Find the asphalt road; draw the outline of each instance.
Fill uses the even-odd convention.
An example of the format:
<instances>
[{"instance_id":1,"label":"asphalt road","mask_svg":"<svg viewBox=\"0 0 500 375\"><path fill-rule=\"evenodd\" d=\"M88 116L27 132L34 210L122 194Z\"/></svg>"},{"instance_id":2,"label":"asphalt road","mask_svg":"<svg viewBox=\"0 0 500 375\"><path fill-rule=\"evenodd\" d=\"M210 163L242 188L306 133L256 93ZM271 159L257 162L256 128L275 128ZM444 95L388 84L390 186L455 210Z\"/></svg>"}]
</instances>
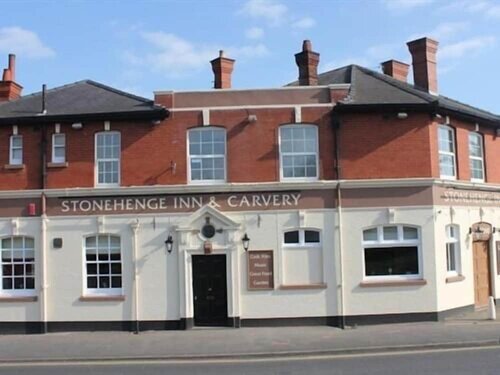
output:
<instances>
[{"instance_id":1,"label":"asphalt road","mask_svg":"<svg viewBox=\"0 0 500 375\"><path fill-rule=\"evenodd\" d=\"M147 361L143 362L133 361L124 361L81 363L62 363L45 364L35 363L22 365L16 364L0 364L0 374L62 375L101 374L140 375L173 374L179 375L188 374L218 375L229 374L249 375L254 374L267 374L280 375L305 374L309 375L316 374L341 375L350 374L384 375L389 374L429 374L450 375L465 374L483 375L500 373L500 347L491 348L461 349L435 351L431 352L415 352L384 354L356 355L333 357L281 358L271 359L190 362Z\"/></svg>"}]
</instances>

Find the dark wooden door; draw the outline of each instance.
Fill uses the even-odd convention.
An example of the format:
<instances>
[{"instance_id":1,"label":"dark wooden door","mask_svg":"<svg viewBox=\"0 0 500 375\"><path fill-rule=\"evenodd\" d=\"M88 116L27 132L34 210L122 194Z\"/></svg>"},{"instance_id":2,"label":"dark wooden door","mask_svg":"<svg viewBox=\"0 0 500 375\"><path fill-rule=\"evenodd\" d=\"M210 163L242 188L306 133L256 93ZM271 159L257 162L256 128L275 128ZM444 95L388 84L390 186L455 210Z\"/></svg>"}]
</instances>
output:
<instances>
[{"instance_id":1,"label":"dark wooden door","mask_svg":"<svg viewBox=\"0 0 500 375\"><path fill-rule=\"evenodd\" d=\"M487 241L479 241L473 243L474 276L474 282L475 304L476 307L484 307L488 305L488 299L491 294L490 275L490 270L489 247Z\"/></svg>"},{"instance_id":2,"label":"dark wooden door","mask_svg":"<svg viewBox=\"0 0 500 375\"><path fill-rule=\"evenodd\" d=\"M226 264L226 255L192 255L192 263L194 310L194 324L200 326L222 326L227 325L228 320L227 309L227 287Z\"/></svg>"}]
</instances>

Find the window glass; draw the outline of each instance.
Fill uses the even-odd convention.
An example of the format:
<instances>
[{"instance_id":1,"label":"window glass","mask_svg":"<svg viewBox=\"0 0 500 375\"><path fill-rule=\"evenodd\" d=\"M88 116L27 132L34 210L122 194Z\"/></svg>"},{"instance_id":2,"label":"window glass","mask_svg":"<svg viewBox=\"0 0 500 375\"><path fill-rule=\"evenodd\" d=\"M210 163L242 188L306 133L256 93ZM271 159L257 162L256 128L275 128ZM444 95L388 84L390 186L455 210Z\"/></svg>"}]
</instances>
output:
<instances>
[{"instance_id":1,"label":"window glass","mask_svg":"<svg viewBox=\"0 0 500 375\"><path fill-rule=\"evenodd\" d=\"M284 237L284 243L287 244L298 244L299 242L299 231L292 231L288 232L285 232Z\"/></svg>"},{"instance_id":2,"label":"window glass","mask_svg":"<svg viewBox=\"0 0 500 375\"><path fill-rule=\"evenodd\" d=\"M383 229L383 239L387 241L388 240L397 240L398 238L398 227L396 226L385 226Z\"/></svg>"},{"instance_id":3,"label":"window glass","mask_svg":"<svg viewBox=\"0 0 500 375\"><path fill-rule=\"evenodd\" d=\"M403 227L403 239L408 240L414 240L418 239L418 231L416 228L410 227L405 227L407 226Z\"/></svg>"},{"instance_id":4,"label":"window glass","mask_svg":"<svg viewBox=\"0 0 500 375\"><path fill-rule=\"evenodd\" d=\"M442 178L456 178L455 157L455 148L454 131L452 128L445 126L440 126L438 130L439 158L440 174Z\"/></svg>"},{"instance_id":5,"label":"window glass","mask_svg":"<svg viewBox=\"0 0 500 375\"><path fill-rule=\"evenodd\" d=\"M378 239L378 237L377 228L372 228L363 231L363 240L366 241L377 241Z\"/></svg>"},{"instance_id":6,"label":"window glass","mask_svg":"<svg viewBox=\"0 0 500 375\"><path fill-rule=\"evenodd\" d=\"M472 180L480 181L484 181L484 171L483 144L483 140L481 135L477 133L469 133L469 156L471 175Z\"/></svg>"},{"instance_id":7,"label":"window glass","mask_svg":"<svg viewBox=\"0 0 500 375\"><path fill-rule=\"evenodd\" d=\"M10 137L10 158L9 163L13 165L19 165L23 163L23 141L22 136L18 135L14 135Z\"/></svg>"},{"instance_id":8,"label":"window glass","mask_svg":"<svg viewBox=\"0 0 500 375\"><path fill-rule=\"evenodd\" d=\"M281 162L282 178L317 178L318 174L317 167L317 128L314 126L308 126L294 125L292 126L284 126L280 128L280 146Z\"/></svg>"},{"instance_id":9,"label":"window glass","mask_svg":"<svg viewBox=\"0 0 500 375\"><path fill-rule=\"evenodd\" d=\"M305 243L319 243L320 241L320 235L319 231L305 230Z\"/></svg>"},{"instance_id":10,"label":"window glass","mask_svg":"<svg viewBox=\"0 0 500 375\"><path fill-rule=\"evenodd\" d=\"M407 275L418 275L418 247L379 247L375 248L365 248L365 259L366 275L368 276Z\"/></svg>"},{"instance_id":11,"label":"window glass","mask_svg":"<svg viewBox=\"0 0 500 375\"><path fill-rule=\"evenodd\" d=\"M189 131L189 152L191 176L191 181L225 181L225 169L226 135L224 129L210 128L206 129L196 129Z\"/></svg>"},{"instance_id":12,"label":"window glass","mask_svg":"<svg viewBox=\"0 0 500 375\"><path fill-rule=\"evenodd\" d=\"M65 145L65 135L63 134L57 133L59 134L53 134L52 141L53 139L53 149L52 162L56 163L60 163L65 162L65 152L66 154Z\"/></svg>"},{"instance_id":13,"label":"window glass","mask_svg":"<svg viewBox=\"0 0 500 375\"><path fill-rule=\"evenodd\" d=\"M121 151L120 142L120 134L116 132L105 132L96 134L96 155L97 177L97 185L118 185L120 177L120 155Z\"/></svg>"},{"instance_id":14,"label":"window glass","mask_svg":"<svg viewBox=\"0 0 500 375\"><path fill-rule=\"evenodd\" d=\"M446 251L447 271L450 273L455 274L459 272L460 247L459 236L459 231L458 226L454 225L448 225L446 228Z\"/></svg>"},{"instance_id":15,"label":"window glass","mask_svg":"<svg viewBox=\"0 0 500 375\"><path fill-rule=\"evenodd\" d=\"M120 237L109 235L99 235L95 236L87 237L85 241L86 265L86 282L87 288L91 293L94 291L108 293L117 293L122 284L122 269L121 260Z\"/></svg>"},{"instance_id":16,"label":"window glass","mask_svg":"<svg viewBox=\"0 0 500 375\"><path fill-rule=\"evenodd\" d=\"M34 242L33 238L21 236L10 236L12 237L3 238L0 243L1 261L1 291L8 293L21 293L28 292L32 293L35 288L35 255Z\"/></svg>"}]
</instances>

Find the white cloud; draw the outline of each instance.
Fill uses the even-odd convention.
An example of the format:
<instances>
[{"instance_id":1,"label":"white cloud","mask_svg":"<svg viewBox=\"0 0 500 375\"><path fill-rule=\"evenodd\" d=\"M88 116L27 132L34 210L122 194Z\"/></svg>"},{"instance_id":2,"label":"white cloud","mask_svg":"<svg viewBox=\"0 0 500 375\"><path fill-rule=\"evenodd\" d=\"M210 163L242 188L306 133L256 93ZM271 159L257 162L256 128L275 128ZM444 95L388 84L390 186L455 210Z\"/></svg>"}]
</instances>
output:
<instances>
[{"instance_id":1,"label":"white cloud","mask_svg":"<svg viewBox=\"0 0 500 375\"><path fill-rule=\"evenodd\" d=\"M487 18L500 19L500 3L496 0L463 0L459 1L456 1L450 4L444 6L440 8L441 13L446 13L452 11L466 11L464 12L479 14Z\"/></svg>"},{"instance_id":2,"label":"white cloud","mask_svg":"<svg viewBox=\"0 0 500 375\"><path fill-rule=\"evenodd\" d=\"M417 7L424 6L429 4L433 2L435 0L381 0L382 2L389 10L394 11L408 11Z\"/></svg>"},{"instance_id":3,"label":"white cloud","mask_svg":"<svg viewBox=\"0 0 500 375\"><path fill-rule=\"evenodd\" d=\"M366 55L371 59L369 60L375 60L379 62L393 58L396 52L400 46L396 44L390 43L392 44L382 44L369 47L366 51Z\"/></svg>"},{"instance_id":4,"label":"white cloud","mask_svg":"<svg viewBox=\"0 0 500 375\"><path fill-rule=\"evenodd\" d=\"M218 56L219 49L225 50L228 57L238 59L247 59L265 56L269 53L267 47L261 43L253 45L235 46L228 46L221 49L215 45L200 43L193 43L174 34L158 31L160 32L142 32L139 34L142 38L153 50L140 54L136 52L126 51L122 53L122 58L129 66L137 68L146 68L164 75L171 78L177 78L186 76L197 72L209 66L209 62Z\"/></svg>"},{"instance_id":5,"label":"white cloud","mask_svg":"<svg viewBox=\"0 0 500 375\"><path fill-rule=\"evenodd\" d=\"M315 26L316 25L316 21L313 18L309 17L304 17L292 23L292 27L294 28L303 29L311 28Z\"/></svg>"},{"instance_id":6,"label":"white cloud","mask_svg":"<svg viewBox=\"0 0 500 375\"><path fill-rule=\"evenodd\" d=\"M429 37L441 41L451 39L455 37L463 31L467 29L470 25L466 22L443 22L435 27L435 28L426 32L419 33L411 35L408 40L414 40L423 37Z\"/></svg>"},{"instance_id":7,"label":"white cloud","mask_svg":"<svg viewBox=\"0 0 500 375\"><path fill-rule=\"evenodd\" d=\"M245 31L245 36L250 39L259 39L263 37L264 35L264 30L261 28L257 27L253 27L251 28L250 28Z\"/></svg>"},{"instance_id":8,"label":"white cloud","mask_svg":"<svg viewBox=\"0 0 500 375\"><path fill-rule=\"evenodd\" d=\"M492 46L496 43L496 38L492 36L485 36L483 37L479 37L471 38L455 43L446 45L441 48L438 52L438 57L443 60L450 59L455 59L460 58L466 55L470 56L471 55L476 54L483 50Z\"/></svg>"},{"instance_id":9,"label":"white cloud","mask_svg":"<svg viewBox=\"0 0 500 375\"><path fill-rule=\"evenodd\" d=\"M248 0L243 6L239 13L261 20L266 20L270 24L274 26L278 25L284 22L288 14L288 10L287 6L281 3L274 0Z\"/></svg>"},{"instance_id":10,"label":"white cloud","mask_svg":"<svg viewBox=\"0 0 500 375\"><path fill-rule=\"evenodd\" d=\"M4 27L0 29L0 51L3 53L13 53L30 58L46 58L54 56L55 54L54 50L47 46L42 42L37 34L29 30L24 29L20 27Z\"/></svg>"}]
</instances>

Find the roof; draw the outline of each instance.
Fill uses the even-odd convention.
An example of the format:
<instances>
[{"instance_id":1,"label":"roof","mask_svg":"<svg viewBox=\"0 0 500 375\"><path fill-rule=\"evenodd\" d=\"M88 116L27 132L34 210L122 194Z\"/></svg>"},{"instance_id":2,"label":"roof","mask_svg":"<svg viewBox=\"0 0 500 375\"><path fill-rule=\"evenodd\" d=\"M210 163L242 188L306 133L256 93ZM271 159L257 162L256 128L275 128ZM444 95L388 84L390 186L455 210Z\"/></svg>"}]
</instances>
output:
<instances>
[{"instance_id":1,"label":"roof","mask_svg":"<svg viewBox=\"0 0 500 375\"><path fill-rule=\"evenodd\" d=\"M342 111L374 110L387 108L433 110L438 110L444 114L457 114L472 120L480 120L500 127L500 116L460 102L441 95L432 95L408 83L400 81L387 75L356 65L350 65L323 73L318 75L318 85L341 84L352 84L347 98L339 103L335 110ZM298 86L298 80L289 84L289 86Z\"/></svg>"},{"instance_id":2,"label":"roof","mask_svg":"<svg viewBox=\"0 0 500 375\"><path fill-rule=\"evenodd\" d=\"M91 80L83 80L74 83L47 90L45 95L46 113L42 115L42 92L27 95L12 101L0 103L0 123L25 122L45 122L52 121L101 119L105 120L122 119L142 119L161 120L169 114L165 108L154 104L152 100L133 95L113 88Z\"/></svg>"}]
</instances>

